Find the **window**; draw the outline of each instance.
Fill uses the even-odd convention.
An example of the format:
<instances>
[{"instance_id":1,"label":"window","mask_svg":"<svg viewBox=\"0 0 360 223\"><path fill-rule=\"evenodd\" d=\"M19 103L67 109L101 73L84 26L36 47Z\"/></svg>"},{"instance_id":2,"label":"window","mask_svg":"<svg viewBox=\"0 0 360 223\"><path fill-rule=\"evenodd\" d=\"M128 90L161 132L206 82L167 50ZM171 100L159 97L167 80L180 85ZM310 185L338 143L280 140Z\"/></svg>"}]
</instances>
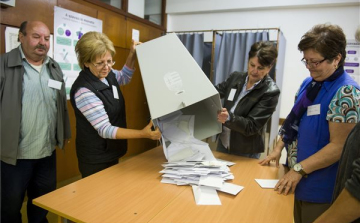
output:
<instances>
[{"instance_id":1,"label":"window","mask_svg":"<svg viewBox=\"0 0 360 223\"><path fill-rule=\"evenodd\" d=\"M122 1L123 0L99 0L102 2L110 5L119 9L121 9Z\"/></svg>"},{"instance_id":2,"label":"window","mask_svg":"<svg viewBox=\"0 0 360 223\"><path fill-rule=\"evenodd\" d=\"M149 21L159 25L161 25L162 17L162 0L145 0L145 13L144 18Z\"/></svg>"}]
</instances>

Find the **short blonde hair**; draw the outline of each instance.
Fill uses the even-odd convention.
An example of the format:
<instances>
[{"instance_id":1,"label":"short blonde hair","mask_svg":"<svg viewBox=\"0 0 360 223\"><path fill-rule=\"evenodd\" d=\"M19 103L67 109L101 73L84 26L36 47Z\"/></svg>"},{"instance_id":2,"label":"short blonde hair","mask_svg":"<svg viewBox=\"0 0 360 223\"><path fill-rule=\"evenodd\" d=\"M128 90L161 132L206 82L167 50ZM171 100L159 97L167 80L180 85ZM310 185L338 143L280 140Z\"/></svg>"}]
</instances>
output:
<instances>
[{"instance_id":1,"label":"short blonde hair","mask_svg":"<svg viewBox=\"0 0 360 223\"><path fill-rule=\"evenodd\" d=\"M104 33L97 32L91 31L93 32L89 32L85 33L77 43L75 47L75 51L77 56L78 63L82 70L83 68L84 70L84 64L87 63L91 63L95 62L95 61L98 56L102 56L108 52L110 52L111 56L114 57L116 52L114 46L112 42Z\"/></svg>"}]
</instances>

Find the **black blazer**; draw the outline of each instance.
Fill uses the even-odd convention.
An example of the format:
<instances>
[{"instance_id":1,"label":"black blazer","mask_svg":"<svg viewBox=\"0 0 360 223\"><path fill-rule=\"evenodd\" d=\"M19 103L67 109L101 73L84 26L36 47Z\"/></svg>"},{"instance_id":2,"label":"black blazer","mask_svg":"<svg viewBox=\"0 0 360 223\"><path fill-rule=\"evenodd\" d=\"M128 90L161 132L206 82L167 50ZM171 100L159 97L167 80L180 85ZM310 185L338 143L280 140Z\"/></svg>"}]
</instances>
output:
<instances>
[{"instance_id":1,"label":"black blazer","mask_svg":"<svg viewBox=\"0 0 360 223\"><path fill-rule=\"evenodd\" d=\"M258 85L257 85L246 95L238 103L233 114L230 111L239 96L240 92L241 92L247 76L247 72L233 72L226 81L215 86L219 93L221 98L224 98L224 106L229 112L230 120L225 122L224 126L228 127L231 131L230 138L230 154L257 153L264 152L264 137L266 124L275 110L279 99L280 91L276 84L269 75L265 76ZM231 89L236 89L235 95L232 101L228 101L228 97Z\"/></svg>"}]
</instances>

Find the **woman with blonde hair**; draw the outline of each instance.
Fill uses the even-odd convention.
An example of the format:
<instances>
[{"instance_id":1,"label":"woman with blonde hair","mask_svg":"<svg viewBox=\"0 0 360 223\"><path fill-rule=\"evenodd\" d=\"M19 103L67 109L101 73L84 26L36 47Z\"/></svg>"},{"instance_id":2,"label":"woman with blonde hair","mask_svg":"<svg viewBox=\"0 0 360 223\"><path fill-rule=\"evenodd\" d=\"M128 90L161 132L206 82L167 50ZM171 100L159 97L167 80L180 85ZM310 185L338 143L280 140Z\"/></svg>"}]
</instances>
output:
<instances>
[{"instance_id":1,"label":"woman with blonde hair","mask_svg":"<svg viewBox=\"0 0 360 223\"><path fill-rule=\"evenodd\" d=\"M97 32L88 32L81 37L75 48L77 55L79 65L82 70L72 86L70 94L71 103L75 111L76 123L76 148L79 164L79 169L83 178L118 163L120 157L126 154L127 148L127 139L138 138L147 138L155 140L159 139L161 135L159 129L151 130L152 124L151 122L141 130L129 129L126 126L125 103L119 85L124 85L130 82L132 76L135 59L135 47L136 43L133 41L131 47L130 52L125 65L122 70L118 71L111 68L116 63L113 59L115 52L113 44L105 34Z\"/></svg>"}]
</instances>

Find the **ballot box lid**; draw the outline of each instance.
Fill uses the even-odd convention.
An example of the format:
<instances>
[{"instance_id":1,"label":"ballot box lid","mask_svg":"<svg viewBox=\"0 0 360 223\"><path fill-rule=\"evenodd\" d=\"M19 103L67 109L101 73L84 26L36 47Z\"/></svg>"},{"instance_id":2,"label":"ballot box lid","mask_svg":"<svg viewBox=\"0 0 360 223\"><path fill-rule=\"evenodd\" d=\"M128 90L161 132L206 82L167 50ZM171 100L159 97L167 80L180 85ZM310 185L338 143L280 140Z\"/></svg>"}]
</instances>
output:
<instances>
[{"instance_id":1,"label":"ballot box lid","mask_svg":"<svg viewBox=\"0 0 360 223\"><path fill-rule=\"evenodd\" d=\"M175 34L169 34L136 46L137 56L149 108L152 120L155 120L169 114L180 110L187 115L195 115L194 137L199 139L203 139L221 132L221 124L217 120L217 112L222 109L219 94L211 82L193 58L192 56L180 40Z\"/></svg>"}]
</instances>

